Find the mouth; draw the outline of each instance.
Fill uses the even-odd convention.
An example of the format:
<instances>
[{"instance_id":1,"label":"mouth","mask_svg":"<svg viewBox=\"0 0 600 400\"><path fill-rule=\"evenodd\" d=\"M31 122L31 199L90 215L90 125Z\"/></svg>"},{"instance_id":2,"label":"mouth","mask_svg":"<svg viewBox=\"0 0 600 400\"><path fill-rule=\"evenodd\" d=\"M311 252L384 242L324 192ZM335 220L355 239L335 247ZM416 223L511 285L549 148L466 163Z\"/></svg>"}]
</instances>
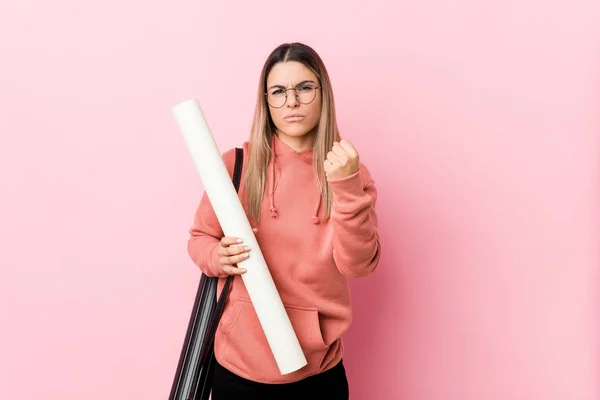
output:
<instances>
[{"instance_id":1,"label":"mouth","mask_svg":"<svg viewBox=\"0 0 600 400\"><path fill-rule=\"evenodd\" d=\"M304 115L300 114L291 114L286 116L283 118L287 121L298 121L304 119Z\"/></svg>"}]
</instances>

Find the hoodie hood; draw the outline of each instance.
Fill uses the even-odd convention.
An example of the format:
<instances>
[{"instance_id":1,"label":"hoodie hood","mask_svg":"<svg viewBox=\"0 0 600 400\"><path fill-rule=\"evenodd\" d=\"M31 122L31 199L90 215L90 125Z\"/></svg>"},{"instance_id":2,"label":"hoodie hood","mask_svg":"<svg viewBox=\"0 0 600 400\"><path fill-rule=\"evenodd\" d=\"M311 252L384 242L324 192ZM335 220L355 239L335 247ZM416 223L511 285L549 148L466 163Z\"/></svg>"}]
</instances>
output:
<instances>
[{"instance_id":1,"label":"hoodie hood","mask_svg":"<svg viewBox=\"0 0 600 400\"><path fill-rule=\"evenodd\" d=\"M271 141L271 159L268 170L269 196L269 207L271 218L278 218L279 212L276 206L275 196L275 192L277 184L277 171L281 169L278 167L278 163L283 162L286 157L297 157L312 167L313 159L313 147L300 151L296 151L281 141L279 137L273 133ZM320 222L319 213L322 201L322 195L319 195L311 220L312 224L319 224Z\"/></svg>"}]
</instances>

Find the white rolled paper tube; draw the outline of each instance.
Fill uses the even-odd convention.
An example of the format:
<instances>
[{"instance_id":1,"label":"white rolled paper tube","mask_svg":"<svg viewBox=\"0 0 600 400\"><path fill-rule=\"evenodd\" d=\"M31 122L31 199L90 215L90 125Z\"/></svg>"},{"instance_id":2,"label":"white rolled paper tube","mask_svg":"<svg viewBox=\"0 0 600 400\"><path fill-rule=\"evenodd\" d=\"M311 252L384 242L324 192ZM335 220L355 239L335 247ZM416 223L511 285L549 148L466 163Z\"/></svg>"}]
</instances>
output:
<instances>
[{"instance_id":1,"label":"white rolled paper tube","mask_svg":"<svg viewBox=\"0 0 600 400\"><path fill-rule=\"evenodd\" d=\"M252 229L218 148L207 124L200 106L196 98L178 104L173 107L173 112L192 158L199 173L208 197L223 231L226 236L240 237L244 239L244 244L251 248L250 257L238 265L248 271L241 276L281 374L287 374L295 371L308 364L259 247Z\"/></svg>"}]
</instances>

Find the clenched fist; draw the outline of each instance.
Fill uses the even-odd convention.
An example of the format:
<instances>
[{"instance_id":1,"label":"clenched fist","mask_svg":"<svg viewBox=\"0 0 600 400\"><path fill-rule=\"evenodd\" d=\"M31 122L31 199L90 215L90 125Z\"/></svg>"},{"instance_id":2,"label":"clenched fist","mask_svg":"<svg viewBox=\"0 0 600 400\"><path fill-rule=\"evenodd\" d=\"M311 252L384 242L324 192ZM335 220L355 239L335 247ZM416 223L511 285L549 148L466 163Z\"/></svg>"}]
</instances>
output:
<instances>
[{"instance_id":1,"label":"clenched fist","mask_svg":"<svg viewBox=\"0 0 600 400\"><path fill-rule=\"evenodd\" d=\"M335 142L331 151L327 153L327 158L324 163L324 167L326 174L328 180L335 180L347 177L355 173L359 170L359 157L358 153L352 144L346 140L341 140L341 142Z\"/></svg>"}]
</instances>

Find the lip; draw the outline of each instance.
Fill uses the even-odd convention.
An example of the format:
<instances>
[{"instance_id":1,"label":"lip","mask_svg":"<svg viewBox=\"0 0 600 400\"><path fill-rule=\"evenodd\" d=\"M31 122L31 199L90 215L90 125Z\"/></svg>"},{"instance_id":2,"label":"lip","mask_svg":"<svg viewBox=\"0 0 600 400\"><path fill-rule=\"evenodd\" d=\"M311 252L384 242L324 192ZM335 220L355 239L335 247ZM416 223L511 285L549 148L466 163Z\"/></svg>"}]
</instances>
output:
<instances>
[{"instance_id":1,"label":"lip","mask_svg":"<svg viewBox=\"0 0 600 400\"><path fill-rule=\"evenodd\" d=\"M305 116L301 114L291 114L286 116L283 118L287 121L297 121L301 120L305 118Z\"/></svg>"}]
</instances>

